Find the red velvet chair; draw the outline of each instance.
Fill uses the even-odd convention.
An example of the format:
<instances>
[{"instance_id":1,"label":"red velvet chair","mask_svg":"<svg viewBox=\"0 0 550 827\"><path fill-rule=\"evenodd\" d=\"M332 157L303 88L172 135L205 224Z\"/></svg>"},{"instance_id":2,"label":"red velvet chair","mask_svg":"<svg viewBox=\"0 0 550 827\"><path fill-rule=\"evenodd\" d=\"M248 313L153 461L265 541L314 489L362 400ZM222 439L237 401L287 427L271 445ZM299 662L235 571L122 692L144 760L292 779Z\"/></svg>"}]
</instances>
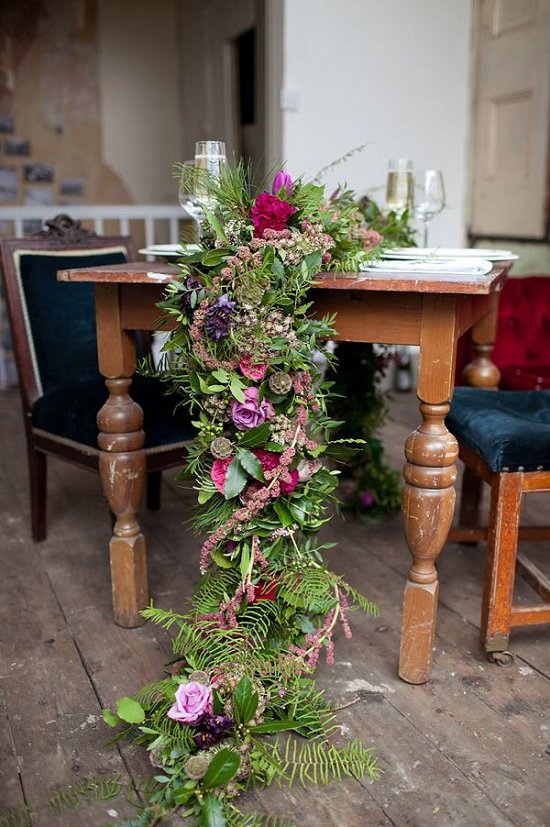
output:
<instances>
[{"instance_id":1,"label":"red velvet chair","mask_svg":"<svg viewBox=\"0 0 550 827\"><path fill-rule=\"evenodd\" d=\"M535 275L509 279L504 286L500 299L496 339L492 359L501 372L500 388L506 390L537 390L550 388L550 275ZM462 371L474 355L467 335L460 339L457 356L456 385L463 384Z\"/></svg>"}]
</instances>

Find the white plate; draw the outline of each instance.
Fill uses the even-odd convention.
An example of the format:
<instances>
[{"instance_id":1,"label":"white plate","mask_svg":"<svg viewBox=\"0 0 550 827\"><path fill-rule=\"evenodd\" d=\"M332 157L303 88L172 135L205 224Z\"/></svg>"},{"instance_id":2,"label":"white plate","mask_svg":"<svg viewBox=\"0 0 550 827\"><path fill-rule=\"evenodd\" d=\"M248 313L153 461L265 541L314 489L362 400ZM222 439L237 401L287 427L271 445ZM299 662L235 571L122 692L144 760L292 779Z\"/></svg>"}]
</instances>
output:
<instances>
[{"instance_id":1,"label":"white plate","mask_svg":"<svg viewBox=\"0 0 550 827\"><path fill-rule=\"evenodd\" d=\"M510 251L479 248L443 248L439 247L429 248L398 248L387 250L382 253L382 257L386 259L398 259L402 260L423 259L432 259L481 258L494 262L501 261L511 261L516 260L520 257Z\"/></svg>"},{"instance_id":2,"label":"white plate","mask_svg":"<svg viewBox=\"0 0 550 827\"><path fill-rule=\"evenodd\" d=\"M184 245L180 244L161 244L159 245L153 245L140 249L138 252L144 255L158 256L163 257L178 257L182 255L200 250L200 246L195 244L188 244Z\"/></svg>"}]
</instances>

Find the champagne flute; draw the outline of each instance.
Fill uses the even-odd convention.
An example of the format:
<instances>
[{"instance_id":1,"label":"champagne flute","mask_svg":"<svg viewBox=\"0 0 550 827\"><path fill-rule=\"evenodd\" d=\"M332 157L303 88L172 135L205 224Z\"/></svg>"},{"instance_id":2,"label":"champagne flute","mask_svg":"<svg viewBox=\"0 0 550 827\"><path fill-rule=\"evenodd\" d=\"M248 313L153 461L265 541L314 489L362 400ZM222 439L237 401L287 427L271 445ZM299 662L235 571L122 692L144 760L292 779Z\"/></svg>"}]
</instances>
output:
<instances>
[{"instance_id":1,"label":"champagne flute","mask_svg":"<svg viewBox=\"0 0 550 827\"><path fill-rule=\"evenodd\" d=\"M404 211L411 208L413 204L414 189L413 168L412 161L408 159L389 160L386 191L386 207L388 212L395 212L400 218Z\"/></svg>"},{"instance_id":2,"label":"champagne flute","mask_svg":"<svg viewBox=\"0 0 550 827\"><path fill-rule=\"evenodd\" d=\"M195 196L198 203L211 210L216 208L216 199L212 191L212 183L222 177L226 168L227 162L225 143L221 141L197 141L195 149L195 167L197 171L195 179Z\"/></svg>"},{"instance_id":3,"label":"champagne flute","mask_svg":"<svg viewBox=\"0 0 550 827\"><path fill-rule=\"evenodd\" d=\"M423 224L423 239L422 246L427 249L428 243L428 231L430 222L434 215L442 211L445 205L445 193L442 173L438 170L429 169L416 174L415 179L414 209L417 216Z\"/></svg>"}]
</instances>

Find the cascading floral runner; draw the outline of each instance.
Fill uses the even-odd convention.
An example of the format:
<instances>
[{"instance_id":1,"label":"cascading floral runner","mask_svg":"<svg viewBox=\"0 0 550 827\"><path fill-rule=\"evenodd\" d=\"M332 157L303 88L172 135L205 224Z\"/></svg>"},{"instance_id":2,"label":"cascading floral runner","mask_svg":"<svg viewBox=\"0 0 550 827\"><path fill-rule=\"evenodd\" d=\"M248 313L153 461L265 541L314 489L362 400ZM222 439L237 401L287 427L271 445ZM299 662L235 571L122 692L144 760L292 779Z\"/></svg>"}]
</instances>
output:
<instances>
[{"instance_id":1,"label":"cascading floral runner","mask_svg":"<svg viewBox=\"0 0 550 827\"><path fill-rule=\"evenodd\" d=\"M292 824L284 818L244 815L235 798L252 784L323 784L334 778L376 776L376 758L356 740L338 749L331 739L331 709L312 678L320 657L333 664L335 633L351 636L349 615L356 608L375 614L375 607L325 564L317 535L326 518L339 477L333 459L341 453L343 439L331 442L331 432L340 424L329 418L326 405L331 383L320 380L313 354L334 332L331 319L310 318L308 291L321 271L354 271L379 252L382 235L368 228L349 190L326 197L323 187L278 173L269 192L252 193L245 165L231 167L222 181L208 183L218 207L205 211L208 222L199 249L179 260L179 276L168 285L161 310L175 322L161 374L193 413L197 436L189 452L187 470L194 478L198 502L194 517L194 529L206 536L200 555L201 578L188 614L147 608L145 617L177 632L173 643L174 661L166 678L117 703L116 713L104 710L105 721L147 748L157 769L157 786L140 817L126 824L153 825L174 813L206 826Z\"/></svg>"}]
</instances>

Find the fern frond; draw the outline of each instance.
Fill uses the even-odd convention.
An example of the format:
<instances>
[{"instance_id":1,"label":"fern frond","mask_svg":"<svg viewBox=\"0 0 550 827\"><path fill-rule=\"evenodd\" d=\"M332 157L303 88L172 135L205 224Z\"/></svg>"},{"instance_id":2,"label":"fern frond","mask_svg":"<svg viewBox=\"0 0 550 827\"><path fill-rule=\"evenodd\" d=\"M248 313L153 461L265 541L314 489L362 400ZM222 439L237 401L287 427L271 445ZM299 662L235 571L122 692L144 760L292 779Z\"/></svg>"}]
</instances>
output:
<instances>
[{"instance_id":1,"label":"fern frond","mask_svg":"<svg viewBox=\"0 0 550 827\"><path fill-rule=\"evenodd\" d=\"M285 817L267 814L249 814L243 813L232 803L229 802L225 804L225 814L228 827L294 827L294 822Z\"/></svg>"},{"instance_id":2,"label":"fern frond","mask_svg":"<svg viewBox=\"0 0 550 827\"><path fill-rule=\"evenodd\" d=\"M285 782L290 788L295 782L304 787L311 783L316 786L329 784L332 780L341 780L343 776L348 776L360 781L367 773L372 781L377 777L377 760L372 754L372 750L364 748L359 740L354 740L340 749L324 740L308 741L299 745L295 738L289 738L284 741L278 737L275 742L265 743L256 743L255 746L272 767L277 768L276 778L279 784Z\"/></svg>"}]
</instances>

